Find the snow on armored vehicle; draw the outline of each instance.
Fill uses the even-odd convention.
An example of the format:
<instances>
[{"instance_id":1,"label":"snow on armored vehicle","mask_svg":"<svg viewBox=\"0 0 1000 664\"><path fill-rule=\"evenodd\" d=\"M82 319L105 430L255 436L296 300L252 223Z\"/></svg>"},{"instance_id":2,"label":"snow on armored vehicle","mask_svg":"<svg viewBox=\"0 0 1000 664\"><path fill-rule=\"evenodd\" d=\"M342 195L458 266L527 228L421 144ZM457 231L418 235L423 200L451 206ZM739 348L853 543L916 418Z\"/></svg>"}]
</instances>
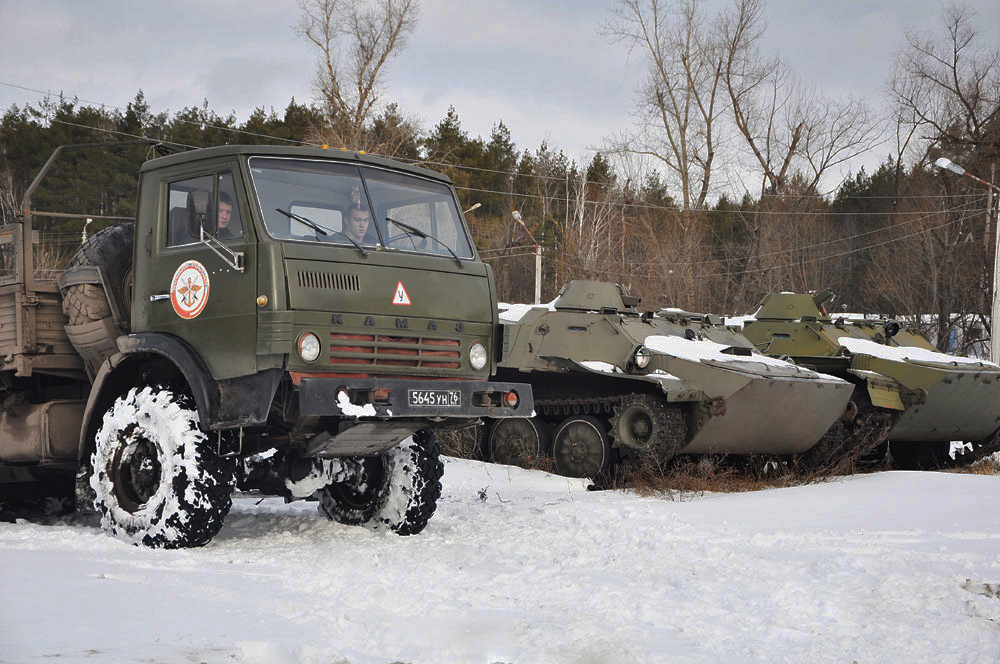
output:
<instances>
[{"instance_id":1,"label":"snow on armored vehicle","mask_svg":"<svg viewBox=\"0 0 1000 664\"><path fill-rule=\"evenodd\" d=\"M1000 449L1000 366L984 361L941 353L916 330L904 328L895 320L854 320L830 316L824 307L834 296L829 290L817 294L775 293L766 295L756 313L744 323L743 334L763 352L773 356L787 356L804 365L855 383L855 399L863 417L865 413L882 413L887 424L874 434L884 451L886 440L896 467L907 469L925 469L972 461ZM972 449L950 458L951 441L968 441Z\"/></svg>"},{"instance_id":2,"label":"snow on armored vehicle","mask_svg":"<svg viewBox=\"0 0 1000 664\"><path fill-rule=\"evenodd\" d=\"M535 398L536 417L491 422L484 435L484 451L489 460L522 465L534 456L551 454L558 473L571 476L594 477L625 456L650 453L665 461L677 454L720 453L742 455L759 453L793 455L811 448L846 411L853 387L847 382L759 354L736 332L723 326L719 317L676 311L638 313L639 299L627 296L618 284L574 280L565 286L550 306L517 306L502 314L504 340L498 378L531 382Z\"/></svg>"},{"instance_id":3,"label":"snow on armored vehicle","mask_svg":"<svg viewBox=\"0 0 1000 664\"><path fill-rule=\"evenodd\" d=\"M492 270L478 258L449 179L425 169L348 151L265 146L224 146L171 154L146 161L141 170L135 221L110 227L85 240L66 270L38 275L32 266L39 238L35 219L92 216L31 210L32 194L60 151L55 152L27 192L18 223L0 227L5 272L0 277L0 501L75 492L78 507L95 506L108 533L153 548L205 545L222 527L235 485L293 499L315 498L326 517L348 524L367 523L402 534L419 533L436 509L443 469L434 428L475 424L483 417L525 416L533 411L530 385L492 382L498 321Z\"/></svg>"}]
</instances>

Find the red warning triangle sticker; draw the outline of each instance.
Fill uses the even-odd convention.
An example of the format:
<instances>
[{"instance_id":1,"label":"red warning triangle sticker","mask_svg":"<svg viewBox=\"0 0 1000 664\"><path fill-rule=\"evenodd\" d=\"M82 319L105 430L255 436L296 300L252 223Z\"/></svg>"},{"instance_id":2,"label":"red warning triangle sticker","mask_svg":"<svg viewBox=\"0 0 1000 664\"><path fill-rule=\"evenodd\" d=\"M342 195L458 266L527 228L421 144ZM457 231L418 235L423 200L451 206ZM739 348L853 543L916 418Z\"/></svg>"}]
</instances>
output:
<instances>
[{"instance_id":1,"label":"red warning triangle sticker","mask_svg":"<svg viewBox=\"0 0 1000 664\"><path fill-rule=\"evenodd\" d=\"M397 305L411 305L410 299L401 281L398 281L392 304Z\"/></svg>"}]
</instances>

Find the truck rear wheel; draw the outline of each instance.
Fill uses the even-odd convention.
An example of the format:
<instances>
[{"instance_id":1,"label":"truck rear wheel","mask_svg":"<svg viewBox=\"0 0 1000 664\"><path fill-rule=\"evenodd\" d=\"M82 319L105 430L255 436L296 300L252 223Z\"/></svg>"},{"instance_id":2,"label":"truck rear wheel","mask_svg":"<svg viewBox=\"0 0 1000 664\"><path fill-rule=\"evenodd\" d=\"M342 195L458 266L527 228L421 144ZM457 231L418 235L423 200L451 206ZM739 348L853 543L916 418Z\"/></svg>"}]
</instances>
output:
<instances>
[{"instance_id":1,"label":"truck rear wheel","mask_svg":"<svg viewBox=\"0 0 1000 664\"><path fill-rule=\"evenodd\" d=\"M422 531L435 511L442 489L440 480L443 474L443 464L440 460L440 446L432 429L421 429L412 436L381 456L363 459L363 471L344 481L331 483L320 491L320 511L330 519L348 525L365 525L375 530L387 530L402 535L413 535Z\"/></svg>"},{"instance_id":2,"label":"truck rear wheel","mask_svg":"<svg viewBox=\"0 0 1000 664\"><path fill-rule=\"evenodd\" d=\"M101 515L101 527L112 536L135 544L155 548L185 548L205 545L218 533L231 507L231 498L235 483L233 462L219 457L217 447L200 428L198 415L189 396L165 388L133 388L125 395L118 398L104 416L103 423L96 435L96 448L92 458L93 473L89 482L95 493L95 507Z\"/></svg>"}]
</instances>

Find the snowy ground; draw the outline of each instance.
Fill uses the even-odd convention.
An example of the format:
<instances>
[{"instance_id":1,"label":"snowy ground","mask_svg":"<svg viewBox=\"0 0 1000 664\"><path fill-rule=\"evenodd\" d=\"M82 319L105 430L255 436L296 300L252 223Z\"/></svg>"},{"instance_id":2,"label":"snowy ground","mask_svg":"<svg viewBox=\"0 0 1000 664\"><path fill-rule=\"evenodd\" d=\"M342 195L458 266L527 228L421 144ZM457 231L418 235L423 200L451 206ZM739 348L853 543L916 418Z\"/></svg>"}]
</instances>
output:
<instances>
[{"instance_id":1,"label":"snowy ground","mask_svg":"<svg viewBox=\"0 0 1000 664\"><path fill-rule=\"evenodd\" d=\"M128 662L285 663L442 662L998 662L1000 652L1000 477L896 472L853 477L824 484L755 493L664 498L585 490L585 483L533 471L447 459L444 495L437 514L422 535L405 538L329 523L316 513L314 504L238 497L226 527L207 548L183 551L143 551L106 537L90 519L0 525L0 662Z\"/></svg>"}]
</instances>

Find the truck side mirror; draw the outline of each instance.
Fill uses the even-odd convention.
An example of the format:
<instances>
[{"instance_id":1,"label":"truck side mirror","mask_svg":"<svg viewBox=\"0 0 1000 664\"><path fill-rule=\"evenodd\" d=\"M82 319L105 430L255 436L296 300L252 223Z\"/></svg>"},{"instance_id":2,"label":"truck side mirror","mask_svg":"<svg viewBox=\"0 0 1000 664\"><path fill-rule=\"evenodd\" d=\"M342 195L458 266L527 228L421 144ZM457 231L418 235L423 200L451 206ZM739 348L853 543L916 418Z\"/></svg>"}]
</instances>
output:
<instances>
[{"instance_id":1,"label":"truck side mirror","mask_svg":"<svg viewBox=\"0 0 1000 664\"><path fill-rule=\"evenodd\" d=\"M204 190L195 190L188 193L187 199L188 227L191 237L200 238L202 227L206 233L214 236L217 231L217 219L211 204L212 200L211 192Z\"/></svg>"}]
</instances>

